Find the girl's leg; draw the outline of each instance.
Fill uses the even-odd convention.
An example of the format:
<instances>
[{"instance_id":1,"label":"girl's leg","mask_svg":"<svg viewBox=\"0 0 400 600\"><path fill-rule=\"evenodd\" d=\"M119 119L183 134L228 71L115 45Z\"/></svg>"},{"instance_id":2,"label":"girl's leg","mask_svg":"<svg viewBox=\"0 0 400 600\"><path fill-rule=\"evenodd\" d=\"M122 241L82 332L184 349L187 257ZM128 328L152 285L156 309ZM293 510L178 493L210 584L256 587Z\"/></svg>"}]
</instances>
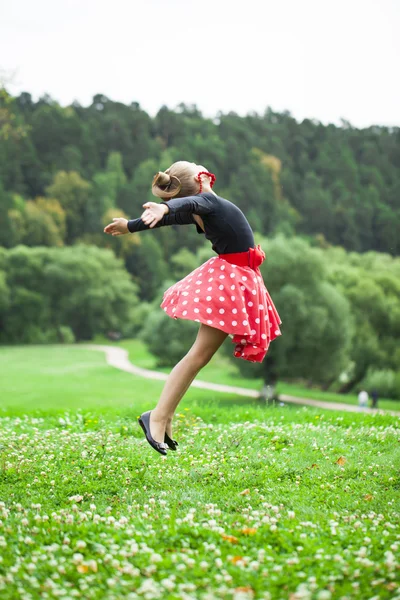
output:
<instances>
[{"instance_id":1,"label":"girl's leg","mask_svg":"<svg viewBox=\"0 0 400 600\"><path fill-rule=\"evenodd\" d=\"M176 408L195 377L201 369L207 364L226 338L228 334L217 329L201 324L199 330L196 340L189 352L184 357L174 368L171 372L167 380L156 408L152 410L150 418L150 425L151 433L154 439L159 442L163 442L166 428L168 427L167 433L172 435L171 428L172 418Z\"/></svg>"}]
</instances>

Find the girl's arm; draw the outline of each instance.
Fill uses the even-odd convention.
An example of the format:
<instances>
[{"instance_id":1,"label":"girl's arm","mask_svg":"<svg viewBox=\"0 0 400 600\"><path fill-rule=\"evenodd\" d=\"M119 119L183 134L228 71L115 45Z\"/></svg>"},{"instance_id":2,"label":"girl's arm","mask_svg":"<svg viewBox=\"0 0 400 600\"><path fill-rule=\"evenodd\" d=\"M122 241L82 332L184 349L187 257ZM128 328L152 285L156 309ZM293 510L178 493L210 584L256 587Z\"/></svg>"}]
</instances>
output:
<instances>
[{"instance_id":1,"label":"girl's arm","mask_svg":"<svg viewBox=\"0 0 400 600\"><path fill-rule=\"evenodd\" d=\"M191 213L178 213L170 214L166 214L152 227L150 223L145 223L142 218L133 219L128 221L127 224L128 229L131 233L144 230L151 228L157 228L165 226L176 225L196 224Z\"/></svg>"},{"instance_id":2,"label":"girl's arm","mask_svg":"<svg viewBox=\"0 0 400 600\"><path fill-rule=\"evenodd\" d=\"M199 195L173 199L166 201L162 201L160 204L168 207L168 214L185 213L189 213L199 215L206 215L213 211L214 207L215 198L214 194L209 193L206 195Z\"/></svg>"},{"instance_id":3,"label":"girl's arm","mask_svg":"<svg viewBox=\"0 0 400 600\"><path fill-rule=\"evenodd\" d=\"M158 223L163 221L166 215L173 221L165 224L174 224L173 219L178 219L177 224L183 224L182 220L187 219L191 220L183 222L193 223L192 215L206 215L210 213L214 210L214 202L215 196L207 193L207 196L191 196L164 201L157 203L149 202L144 205L145 210L141 217L143 223L151 228L158 226Z\"/></svg>"},{"instance_id":4,"label":"girl's arm","mask_svg":"<svg viewBox=\"0 0 400 600\"><path fill-rule=\"evenodd\" d=\"M165 209L162 208L163 217L154 223L155 218L151 219L151 214L148 208L143 214L141 218L129 220L122 218L115 218L112 223L111 223L104 228L104 232L114 236L123 235L127 233L132 233L152 228L173 225L178 225L195 224L197 225L191 213L183 213L165 214Z\"/></svg>"},{"instance_id":5,"label":"girl's arm","mask_svg":"<svg viewBox=\"0 0 400 600\"><path fill-rule=\"evenodd\" d=\"M128 220L120 218L113 219L113 223L106 226L104 232L114 235L122 235L130 232L134 232L156 227L172 225L195 224L197 225L192 215L205 215L211 213L214 208L214 195L208 194L173 199L159 203L149 202L143 205L145 210L140 219Z\"/></svg>"}]
</instances>

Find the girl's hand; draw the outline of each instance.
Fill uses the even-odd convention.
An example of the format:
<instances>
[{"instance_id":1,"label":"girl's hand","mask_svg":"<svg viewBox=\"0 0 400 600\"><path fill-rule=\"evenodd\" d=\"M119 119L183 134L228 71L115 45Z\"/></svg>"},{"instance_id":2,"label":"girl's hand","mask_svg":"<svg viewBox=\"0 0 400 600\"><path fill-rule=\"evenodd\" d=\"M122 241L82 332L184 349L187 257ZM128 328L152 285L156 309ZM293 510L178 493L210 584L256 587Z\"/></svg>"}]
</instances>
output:
<instances>
[{"instance_id":1,"label":"girl's hand","mask_svg":"<svg viewBox=\"0 0 400 600\"><path fill-rule=\"evenodd\" d=\"M108 224L104 229L105 233L115 236L123 235L129 233L127 223L128 223L127 219L123 218L113 218L113 223Z\"/></svg>"},{"instance_id":2,"label":"girl's hand","mask_svg":"<svg viewBox=\"0 0 400 600\"><path fill-rule=\"evenodd\" d=\"M161 204L150 202L147 203L142 206L146 209L143 213L141 217L142 221L151 228L155 227L156 224L163 218L165 214L169 212L168 206Z\"/></svg>"}]
</instances>

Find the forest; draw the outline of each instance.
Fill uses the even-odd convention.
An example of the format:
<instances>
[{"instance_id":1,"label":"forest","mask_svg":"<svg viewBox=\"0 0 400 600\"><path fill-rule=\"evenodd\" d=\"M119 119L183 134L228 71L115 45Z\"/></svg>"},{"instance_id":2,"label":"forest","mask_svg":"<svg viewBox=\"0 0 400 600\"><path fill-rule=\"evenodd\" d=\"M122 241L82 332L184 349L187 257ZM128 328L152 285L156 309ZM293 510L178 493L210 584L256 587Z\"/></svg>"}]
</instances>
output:
<instances>
[{"instance_id":1,"label":"forest","mask_svg":"<svg viewBox=\"0 0 400 600\"><path fill-rule=\"evenodd\" d=\"M268 380L300 380L345 392L365 386L393 399L400 396L400 202L400 129L375 126L361 130L344 121L340 127L311 120L297 121L288 112L240 115L229 113L206 119L195 106L162 107L153 118L134 102L127 106L98 94L87 108L75 103L65 108L47 96L34 101L28 92L13 98L3 87L0 98L0 344L57 342L92 339L96 334L117 331L126 336L142 335L162 365L180 358L190 344L197 326L188 322L176 324L159 310L163 289L213 254L193 227L168 228L110 239L102 229L114 216L140 217L143 203L151 199L151 177L177 160L195 161L216 174L215 193L236 203L245 213L268 257L261 269L268 288L283 319L283 337L272 344L268 359L260 366L240 364L243 371ZM169 338L169 353L165 353L165 337Z\"/></svg>"}]
</instances>

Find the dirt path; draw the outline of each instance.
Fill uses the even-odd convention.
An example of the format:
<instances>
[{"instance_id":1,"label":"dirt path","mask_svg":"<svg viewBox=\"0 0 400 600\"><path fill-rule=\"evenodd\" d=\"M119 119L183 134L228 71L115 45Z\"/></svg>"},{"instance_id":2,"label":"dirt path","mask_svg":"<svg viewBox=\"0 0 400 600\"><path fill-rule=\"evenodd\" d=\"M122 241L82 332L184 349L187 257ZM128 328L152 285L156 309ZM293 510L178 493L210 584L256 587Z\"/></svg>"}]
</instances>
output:
<instances>
[{"instance_id":1,"label":"dirt path","mask_svg":"<svg viewBox=\"0 0 400 600\"><path fill-rule=\"evenodd\" d=\"M96 345L85 345L86 348L104 352L106 356L106 360L109 365L121 370L125 371L144 378L163 381L167 379L168 375L163 373L146 369L134 365L129 361L128 350L114 346ZM387 413L396 416L400 416L400 411L386 411L379 409L366 408L362 409L355 405L343 403L328 402L319 400L294 397L289 395L279 394L281 401L301 405L306 405L333 410L341 410L349 412ZM257 390L206 382L195 379L191 385L193 387L221 392L230 393L247 397L259 398L260 394Z\"/></svg>"}]
</instances>

